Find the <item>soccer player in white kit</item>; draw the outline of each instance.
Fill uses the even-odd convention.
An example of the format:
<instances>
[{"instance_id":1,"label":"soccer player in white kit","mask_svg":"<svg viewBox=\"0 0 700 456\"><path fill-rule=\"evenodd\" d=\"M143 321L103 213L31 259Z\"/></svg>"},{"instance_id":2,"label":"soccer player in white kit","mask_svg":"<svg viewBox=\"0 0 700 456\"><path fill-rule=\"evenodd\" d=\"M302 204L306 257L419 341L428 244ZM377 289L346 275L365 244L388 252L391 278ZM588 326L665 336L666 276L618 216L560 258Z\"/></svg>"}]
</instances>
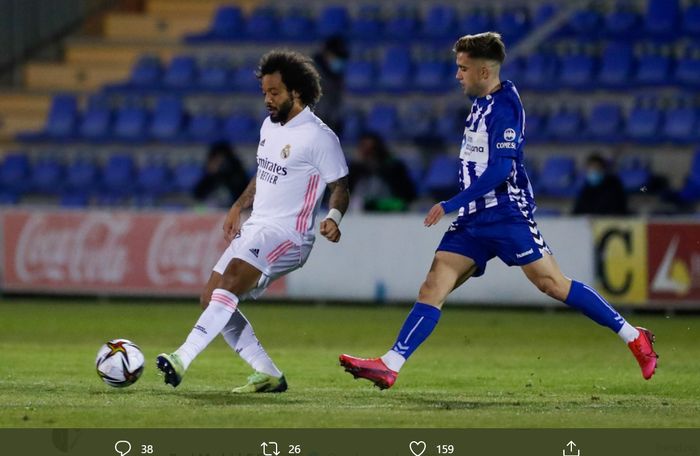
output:
<instances>
[{"instance_id":1,"label":"soccer player in white kit","mask_svg":"<svg viewBox=\"0 0 700 456\"><path fill-rule=\"evenodd\" d=\"M239 301L247 297L258 298L271 281L304 265L313 246L316 213L326 186L330 189L329 211L320 224L320 233L331 242L338 242L341 236L339 225L349 201L347 164L337 136L310 109L321 97L320 77L309 58L295 52L274 50L262 56L257 71L269 116L262 124L257 152L257 174L228 212L223 227L225 238L230 244L216 264L200 299L205 309L183 345L171 354L159 354L156 367L164 374L165 383L177 387L191 362L220 332L226 341L255 371L246 384L232 392L284 392L287 388L286 379L268 355L256 337L251 325L238 308ZM252 214L245 223L241 224L241 211L252 206Z\"/></svg>"}]
</instances>

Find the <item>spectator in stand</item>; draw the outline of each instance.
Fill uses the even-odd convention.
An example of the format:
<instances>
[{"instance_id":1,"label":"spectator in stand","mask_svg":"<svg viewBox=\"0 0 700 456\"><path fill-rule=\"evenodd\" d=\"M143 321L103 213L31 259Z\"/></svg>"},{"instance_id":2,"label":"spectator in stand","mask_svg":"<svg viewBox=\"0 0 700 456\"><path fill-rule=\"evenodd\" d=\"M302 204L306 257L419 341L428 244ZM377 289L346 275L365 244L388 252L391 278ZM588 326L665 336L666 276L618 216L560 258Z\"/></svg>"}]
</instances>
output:
<instances>
[{"instance_id":1,"label":"spectator in stand","mask_svg":"<svg viewBox=\"0 0 700 456\"><path fill-rule=\"evenodd\" d=\"M349 53L347 45L343 37L339 36L332 36L325 41L322 49L313 56L313 61L321 76L321 84L323 96L313 109L315 114L340 137L342 133L342 120L341 113L344 95L344 78L345 68Z\"/></svg>"},{"instance_id":2,"label":"spectator in stand","mask_svg":"<svg viewBox=\"0 0 700 456\"><path fill-rule=\"evenodd\" d=\"M573 212L575 214L608 215L628 215L627 202L627 196L621 181L611 170L607 160L598 153L594 153L587 158L586 165L585 183L577 196Z\"/></svg>"},{"instance_id":3,"label":"spectator in stand","mask_svg":"<svg viewBox=\"0 0 700 456\"><path fill-rule=\"evenodd\" d=\"M193 189L193 195L195 199L208 205L219 207L229 207L241 195L248 183L249 179L240 161L231 145L227 142L221 141L210 144L203 175Z\"/></svg>"},{"instance_id":4,"label":"spectator in stand","mask_svg":"<svg viewBox=\"0 0 700 456\"><path fill-rule=\"evenodd\" d=\"M416 197L416 191L415 186L404 163L392 156L384 140L379 134L372 132L366 132L359 138L357 150L357 158L350 163L350 173L351 205L358 209L369 211L386 212L407 210L409 205Z\"/></svg>"}]
</instances>

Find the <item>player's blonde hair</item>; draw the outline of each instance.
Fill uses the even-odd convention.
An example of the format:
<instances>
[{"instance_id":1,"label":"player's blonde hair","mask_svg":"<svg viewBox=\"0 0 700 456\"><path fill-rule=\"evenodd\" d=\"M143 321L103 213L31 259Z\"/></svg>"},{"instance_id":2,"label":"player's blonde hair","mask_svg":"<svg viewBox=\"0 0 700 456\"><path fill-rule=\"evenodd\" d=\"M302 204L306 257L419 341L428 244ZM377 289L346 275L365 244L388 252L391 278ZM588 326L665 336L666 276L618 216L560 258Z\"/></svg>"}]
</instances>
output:
<instances>
[{"instance_id":1,"label":"player's blonde hair","mask_svg":"<svg viewBox=\"0 0 700 456\"><path fill-rule=\"evenodd\" d=\"M496 32L486 32L478 34L463 36L457 40L453 47L453 52L457 53L462 52L468 54L471 59L482 59L495 61L502 65L506 57L505 45L503 42L500 34Z\"/></svg>"}]
</instances>

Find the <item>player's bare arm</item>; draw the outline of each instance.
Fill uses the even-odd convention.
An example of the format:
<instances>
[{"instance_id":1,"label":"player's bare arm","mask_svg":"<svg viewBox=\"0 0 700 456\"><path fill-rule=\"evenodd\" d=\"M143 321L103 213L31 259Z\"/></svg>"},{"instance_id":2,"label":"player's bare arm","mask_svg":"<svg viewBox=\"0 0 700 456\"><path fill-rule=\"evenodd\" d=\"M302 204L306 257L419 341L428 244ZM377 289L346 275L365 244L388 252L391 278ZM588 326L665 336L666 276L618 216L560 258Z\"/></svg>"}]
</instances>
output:
<instances>
[{"instance_id":1,"label":"player's bare arm","mask_svg":"<svg viewBox=\"0 0 700 456\"><path fill-rule=\"evenodd\" d=\"M349 204L349 181L347 176L346 176L328 184L330 192L329 203L330 208L329 215L320 223L320 233L331 242L339 242L341 234L337 221L330 217L331 212L335 210L340 212L341 216L346 212Z\"/></svg>"},{"instance_id":2,"label":"player's bare arm","mask_svg":"<svg viewBox=\"0 0 700 456\"><path fill-rule=\"evenodd\" d=\"M225 219L223 227L225 241L230 243L239 232L241 227L241 211L252 206L254 199L256 188L256 179L253 177L244 191L231 207Z\"/></svg>"},{"instance_id":3,"label":"player's bare arm","mask_svg":"<svg viewBox=\"0 0 700 456\"><path fill-rule=\"evenodd\" d=\"M424 226L428 227L432 226L438 223L445 214L444 209L440 203L436 203L430 210L426 216L424 220Z\"/></svg>"}]
</instances>

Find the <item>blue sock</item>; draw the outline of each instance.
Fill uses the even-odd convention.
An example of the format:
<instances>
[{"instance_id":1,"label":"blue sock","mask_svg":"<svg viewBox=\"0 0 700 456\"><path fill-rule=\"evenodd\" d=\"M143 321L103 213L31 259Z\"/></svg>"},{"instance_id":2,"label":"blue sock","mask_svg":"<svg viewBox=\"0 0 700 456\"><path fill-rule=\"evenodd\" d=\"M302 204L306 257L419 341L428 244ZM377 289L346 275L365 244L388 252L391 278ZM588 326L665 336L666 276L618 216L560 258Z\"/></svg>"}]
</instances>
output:
<instances>
[{"instance_id":1,"label":"blue sock","mask_svg":"<svg viewBox=\"0 0 700 456\"><path fill-rule=\"evenodd\" d=\"M392 350L403 356L406 360L431 333L437 324L441 314L441 310L433 306L416 302L406 319L400 331Z\"/></svg>"},{"instance_id":2,"label":"blue sock","mask_svg":"<svg viewBox=\"0 0 700 456\"><path fill-rule=\"evenodd\" d=\"M571 289L565 301L566 304L579 310L600 325L610 328L617 333L625 323L625 319L616 311L612 307L609 303L592 288L585 284L576 281L572 281Z\"/></svg>"}]
</instances>

